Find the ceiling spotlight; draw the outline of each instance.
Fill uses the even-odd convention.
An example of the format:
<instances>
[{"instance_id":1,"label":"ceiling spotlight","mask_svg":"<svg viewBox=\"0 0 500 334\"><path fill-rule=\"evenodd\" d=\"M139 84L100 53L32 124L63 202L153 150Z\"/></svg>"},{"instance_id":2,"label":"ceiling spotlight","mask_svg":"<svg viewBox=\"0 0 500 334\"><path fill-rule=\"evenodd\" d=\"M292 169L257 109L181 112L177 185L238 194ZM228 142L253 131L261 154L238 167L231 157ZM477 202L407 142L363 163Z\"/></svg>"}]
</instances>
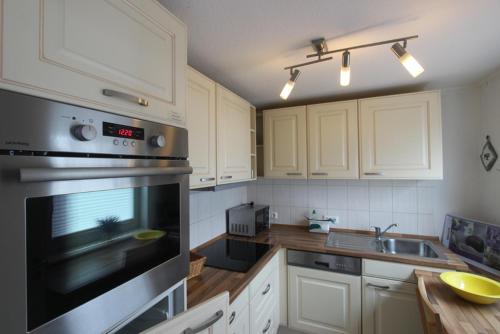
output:
<instances>
[{"instance_id":1,"label":"ceiling spotlight","mask_svg":"<svg viewBox=\"0 0 500 334\"><path fill-rule=\"evenodd\" d=\"M350 82L350 55L349 51L346 50L342 55L342 61L340 75L340 85L343 86L349 86Z\"/></svg>"},{"instance_id":2,"label":"ceiling spotlight","mask_svg":"<svg viewBox=\"0 0 500 334\"><path fill-rule=\"evenodd\" d=\"M300 73L301 72L297 69L293 70L291 70L291 76L290 78L285 85L282 90L280 96L283 100L287 100L287 99L294 87L296 81Z\"/></svg>"},{"instance_id":3,"label":"ceiling spotlight","mask_svg":"<svg viewBox=\"0 0 500 334\"><path fill-rule=\"evenodd\" d=\"M424 70L423 68L413 56L405 50L405 48L400 43L396 43L392 45L391 49L397 57L401 63L413 77L419 76Z\"/></svg>"}]
</instances>

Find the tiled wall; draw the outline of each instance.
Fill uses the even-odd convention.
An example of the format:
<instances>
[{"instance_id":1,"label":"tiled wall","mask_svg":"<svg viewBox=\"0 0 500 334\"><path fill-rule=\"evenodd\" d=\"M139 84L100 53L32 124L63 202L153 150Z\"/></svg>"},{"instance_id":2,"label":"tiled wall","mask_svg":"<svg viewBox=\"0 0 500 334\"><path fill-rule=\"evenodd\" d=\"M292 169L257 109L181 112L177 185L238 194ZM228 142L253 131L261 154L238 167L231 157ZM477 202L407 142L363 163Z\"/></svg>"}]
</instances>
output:
<instances>
[{"instance_id":1,"label":"tiled wall","mask_svg":"<svg viewBox=\"0 0 500 334\"><path fill-rule=\"evenodd\" d=\"M247 202L247 192L246 185L241 185L232 188L214 191L190 191L190 248L193 248L217 236L226 232L225 209Z\"/></svg>"},{"instance_id":2,"label":"tiled wall","mask_svg":"<svg viewBox=\"0 0 500 334\"><path fill-rule=\"evenodd\" d=\"M248 201L254 201L258 204L271 204L271 212L278 212L278 219L274 219L272 223L289 224L306 224L304 217L313 207L321 214L340 217L338 227L354 229L369 229L371 225L384 227L394 222L400 225L395 231L403 233L430 235L440 235L441 231L434 227L434 207L437 181L373 181L351 180L347 181L331 180L284 180L259 178L256 182L248 185Z\"/></svg>"}]
</instances>

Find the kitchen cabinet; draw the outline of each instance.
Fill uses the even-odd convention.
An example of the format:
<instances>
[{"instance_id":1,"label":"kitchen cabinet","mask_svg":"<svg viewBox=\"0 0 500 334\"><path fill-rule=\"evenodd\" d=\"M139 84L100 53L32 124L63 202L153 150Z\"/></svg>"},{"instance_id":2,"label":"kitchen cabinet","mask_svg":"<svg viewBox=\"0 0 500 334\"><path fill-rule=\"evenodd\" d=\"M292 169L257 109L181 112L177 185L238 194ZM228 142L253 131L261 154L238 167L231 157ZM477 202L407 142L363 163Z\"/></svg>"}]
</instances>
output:
<instances>
[{"instance_id":1,"label":"kitchen cabinet","mask_svg":"<svg viewBox=\"0 0 500 334\"><path fill-rule=\"evenodd\" d=\"M327 103L312 105L307 105L308 151L308 178L313 179L356 179L359 177L358 156L358 123L357 100L350 101Z\"/></svg>"},{"instance_id":2,"label":"kitchen cabinet","mask_svg":"<svg viewBox=\"0 0 500 334\"><path fill-rule=\"evenodd\" d=\"M310 333L326 334L333 333L361 333L361 276L356 276L294 266L288 266L288 322L290 328Z\"/></svg>"},{"instance_id":3,"label":"kitchen cabinet","mask_svg":"<svg viewBox=\"0 0 500 334\"><path fill-rule=\"evenodd\" d=\"M363 334L398 334L402 333L411 334L419 334L423 333L416 296L416 285L411 283L402 282L394 280L370 277L363 277Z\"/></svg>"},{"instance_id":4,"label":"kitchen cabinet","mask_svg":"<svg viewBox=\"0 0 500 334\"><path fill-rule=\"evenodd\" d=\"M185 71L187 60L187 45L186 26L156 1L136 1L124 0L90 1L65 0L49 1L30 1L4 0L1 13L2 39L0 87L11 90L129 116L180 126L185 125L185 92L186 88Z\"/></svg>"},{"instance_id":5,"label":"kitchen cabinet","mask_svg":"<svg viewBox=\"0 0 500 334\"><path fill-rule=\"evenodd\" d=\"M216 83L197 71L189 67L187 73L187 98L186 123L189 134L188 138L189 156L190 165L192 166L193 172L190 176L190 189L205 187L215 186L217 174L216 169L216 92Z\"/></svg>"},{"instance_id":6,"label":"kitchen cabinet","mask_svg":"<svg viewBox=\"0 0 500 334\"><path fill-rule=\"evenodd\" d=\"M217 83L216 92L217 142L217 184L224 184L238 182L251 179L251 139L250 135L251 123L251 105L246 101Z\"/></svg>"},{"instance_id":7,"label":"kitchen cabinet","mask_svg":"<svg viewBox=\"0 0 500 334\"><path fill-rule=\"evenodd\" d=\"M263 110L264 124L264 177L280 178L307 179L307 147L306 106L295 107L267 110Z\"/></svg>"},{"instance_id":8,"label":"kitchen cabinet","mask_svg":"<svg viewBox=\"0 0 500 334\"><path fill-rule=\"evenodd\" d=\"M443 179L442 129L440 92L435 91L410 94L406 94L365 99L359 100L360 152L361 178L378 179Z\"/></svg>"},{"instance_id":9,"label":"kitchen cabinet","mask_svg":"<svg viewBox=\"0 0 500 334\"><path fill-rule=\"evenodd\" d=\"M163 322L142 333L153 334L158 334L181 333L190 332L189 329L191 329L193 333L204 334L212 334L210 333L224 334L228 333L228 320L227 315L229 300L229 292L225 292L175 317L174 319ZM195 330L197 329L206 326L206 328L200 331Z\"/></svg>"}]
</instances>

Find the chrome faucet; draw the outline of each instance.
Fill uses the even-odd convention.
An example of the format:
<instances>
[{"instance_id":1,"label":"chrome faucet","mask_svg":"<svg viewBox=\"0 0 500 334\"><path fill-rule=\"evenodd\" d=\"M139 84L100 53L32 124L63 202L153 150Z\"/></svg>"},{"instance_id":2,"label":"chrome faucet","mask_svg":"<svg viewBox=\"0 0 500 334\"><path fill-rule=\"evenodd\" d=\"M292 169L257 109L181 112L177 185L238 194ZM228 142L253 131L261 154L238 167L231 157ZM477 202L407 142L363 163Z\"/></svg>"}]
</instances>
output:
<instances>
[{"instance_id":1,"label":"chrome faucet","mask_svg":"<svg viewBox=\"0 0 500 334\"><path fill-rule=\"evenodd\" d=\"M377 241L381 241L382 240L382 236L390 229L393 227L399 227L397 226L399 225L394 223L390 225L383 231L381 231L381 228L376 226L373 226L373 227L375 230L375 238Z\"/></svg>"}]
</instances>

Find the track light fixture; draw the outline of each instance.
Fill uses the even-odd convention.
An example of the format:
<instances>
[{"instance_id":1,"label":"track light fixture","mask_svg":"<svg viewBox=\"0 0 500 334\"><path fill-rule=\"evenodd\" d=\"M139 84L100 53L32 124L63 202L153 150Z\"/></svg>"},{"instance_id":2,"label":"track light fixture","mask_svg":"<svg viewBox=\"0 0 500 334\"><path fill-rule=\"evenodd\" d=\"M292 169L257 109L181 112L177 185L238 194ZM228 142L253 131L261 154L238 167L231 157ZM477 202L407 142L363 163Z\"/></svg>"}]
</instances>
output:
<instances>
[{"instance_id":1,"label":"track light fixture","mask_svg":"<svg viewBox=\"0 0 500 334\"><path fill-rule=\"evenodd\" d=\"M280 95L282 99L286 100L293 89L297 78L301 72L297 68L311 65L326 61L332 60L332 57L323 58L326 55L342 52L342 58L340 74L340 86L348 86L350 83L350 52L355 49L372 47L389 44L393 44L391 49L397 57L401 63L413 77L419 76L424 70L423 68L411 54L406 51L407 41L418 38L418 35L404 37L367 44L358 45L350 47L329 51L325 39L323 38L316 39L311 41L315 53L305 56L308 58L314 57L316 60L293 65L283 68L290 71L291 77L285 85ZM403 45L399 44L403 41Z\"/></svg>"},{"instance_id":2,"label":"track light fixture","mask_svg":"<svg viewBox=\"0 0 500 334\"><path fill-rule=\"evenodd\" d=\"M345 51L342 55L342 61L340 75L340 85L346 87L344 86L349 86L350 82L350 53L349 51Z\"/></svg>"},{"instance_id":3,"label":"track light fixture","mask_svg":"<svg viewBox=\"0 0 500 334\"><path fill-rule=\"evenodd\" d=\"M286 100L293 89L296 81L299 75L300 75L300 71L297 69L294 70L290 69L290 78L286 83L281 92L280 97L284 100Z\"/></svg>"}]
</instances>

